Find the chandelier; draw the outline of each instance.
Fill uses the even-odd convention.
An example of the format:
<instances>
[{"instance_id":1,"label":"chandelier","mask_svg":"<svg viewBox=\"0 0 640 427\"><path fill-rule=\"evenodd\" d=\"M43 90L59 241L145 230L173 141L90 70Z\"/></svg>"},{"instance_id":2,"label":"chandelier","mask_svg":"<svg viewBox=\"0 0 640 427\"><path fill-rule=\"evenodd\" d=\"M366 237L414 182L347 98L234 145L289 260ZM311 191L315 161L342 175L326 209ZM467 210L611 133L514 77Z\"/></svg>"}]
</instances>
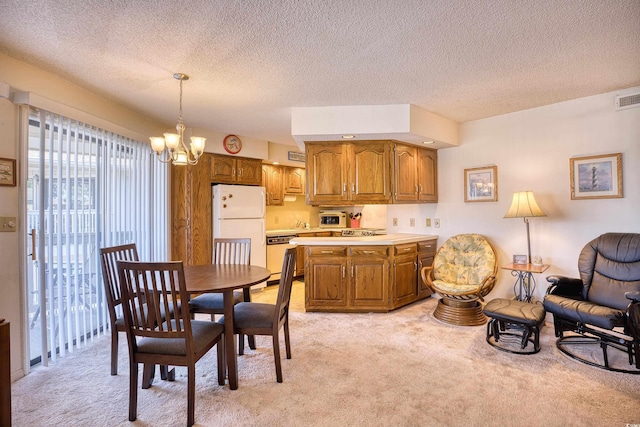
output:
<instances>
[{"instance_id":1,"label":"chandelier","mask_svg":"<svg viewBox=\"0 0 640 427\"><path fill-rule=\"evenodd\" d=\"M152 150L156 152L159 160L164 163L170 162L174 165L195 165L204 151L206 138L193 136L191 138L190 149L186 144L183 136L185 128L183 120L182 107L182 91L183 81L188 80L189 76L182 73L176 73L172 76L180 82L180 91L179 118L176 127L177 133L164 133L164 137L150 137Z\"/></svg>"}]
</instances>

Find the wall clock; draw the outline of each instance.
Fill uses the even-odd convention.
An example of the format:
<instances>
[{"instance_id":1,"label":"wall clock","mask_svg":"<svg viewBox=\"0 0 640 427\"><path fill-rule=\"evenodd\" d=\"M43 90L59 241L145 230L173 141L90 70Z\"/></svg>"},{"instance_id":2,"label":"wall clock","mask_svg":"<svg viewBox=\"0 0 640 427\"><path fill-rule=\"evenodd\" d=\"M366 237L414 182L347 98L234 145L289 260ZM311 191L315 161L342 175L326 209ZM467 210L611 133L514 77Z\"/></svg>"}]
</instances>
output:
<instances>
[{"instance_id":1,"label":"wall clock","mask_svg":"<svg viewBox=\"0 0 640 427\"><path fill-rule=\"evenodd\" d=\"M226 151L231 154L236 154L240 152L242 148L242 143L240 139L235 135L229 135L224 138L223 142L223 146Z\"/></svg>"}]
</instances>

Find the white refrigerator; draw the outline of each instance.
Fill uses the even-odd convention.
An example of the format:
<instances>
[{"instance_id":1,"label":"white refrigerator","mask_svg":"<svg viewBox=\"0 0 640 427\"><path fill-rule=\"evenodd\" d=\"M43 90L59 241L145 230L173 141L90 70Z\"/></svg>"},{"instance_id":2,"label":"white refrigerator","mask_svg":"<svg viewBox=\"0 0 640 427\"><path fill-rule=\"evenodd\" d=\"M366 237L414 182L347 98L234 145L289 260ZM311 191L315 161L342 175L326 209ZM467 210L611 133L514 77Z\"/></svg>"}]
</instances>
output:
<instances>
[{"instance_id":1,"label":"white refrigerator","mask_svg":"<svg viewBox=\"0 0 640 427\"><path fill-rule=\"evenodd\" d=\"M266 206L266 195L264 187L220 184L212 186L213 205L213 238L251 238L251 264L266 267L266 226L265 222ZM266 283L255 286L262 287L266 286Z\"/></svg>"}]
</instances>

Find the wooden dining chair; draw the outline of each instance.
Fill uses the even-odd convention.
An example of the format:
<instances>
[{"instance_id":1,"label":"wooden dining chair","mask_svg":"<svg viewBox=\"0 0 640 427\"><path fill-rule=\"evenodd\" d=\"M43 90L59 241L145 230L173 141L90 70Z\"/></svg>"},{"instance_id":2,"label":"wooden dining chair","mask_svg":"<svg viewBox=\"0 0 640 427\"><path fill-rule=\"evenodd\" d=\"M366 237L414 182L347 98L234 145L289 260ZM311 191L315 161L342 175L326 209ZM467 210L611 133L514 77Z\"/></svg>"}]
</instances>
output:
<instances>
[{"instance_id":1,"label":"wooden dining chair","mask_svg":"<svg viewBox=\"0 0 640 427\"><path fill-rule=\"evenodd\" d=\"M251 252L251 238L215 238L213 244L213 252L212 263L218 265L241 264L249 265ZM215 315L224 313L223 295L220 293L205 293L194 298L189 302L191 313L203 313L211 315L211 321L215 320ZM234 304L246 301L250 301L250 289L245 289L243 294L239 292L234 292Z\"/></svg>"},{"instance_id":2,"label":"wooden dining chair","mask_svg":"<svg viewBox=\"0 0 640 427\"><path fill-rule=\"evenodd\" d=\"M125 332L125 327L124 318L121 313L121 306L122 302L121 298L118 273L116 262L120 260L139 261L136 243L103 248L100 249L100 255L102 271L102 275L110 321L111 335L111 375L117 375L118 365L118 340L119 332Z\"/></svg>"},{"instance_id":3,"label":"wooden dining chair","mask_svg":"<svg viewBox=\"0 0 640 427\"><path fill-rule=\"evenodd\" d=\"M244 355L244 335L261 335L272 336L277 382L282 383L282 373L279 342L279 329L284 329L285 346L287 359L291 359L291 354L288 316L297 252L296 248L288 248L285 252L276 303L272 304L246 302L242 302L234 306L234 332L239 335L239 346L238 351L240 355ZM224 324L224 316L219 322Z\"/></svg>"},{"instance_id":4,"label":"wooden dining chair","mask_svg":"<svg viewBox=\"0 0 640 427\"><path fill-rule=\"evenodd\" d=\"M192 320L188 304L179 304L188 299L182 262L151 262L117 261L122 300L122 305L128 342L130 365L129 420L134 421L137 417L138 366L141 362L144 366L143 377L148 377L148 371L154 368L155 364L181 366L187 366L187 426L194 425L195 391L195 363L217 343L218 382L222 386L225 382L225 368L223 326L215 322ZM164 322L159 321L162 317L166 317Z\"/></svg>"}]
</instances>

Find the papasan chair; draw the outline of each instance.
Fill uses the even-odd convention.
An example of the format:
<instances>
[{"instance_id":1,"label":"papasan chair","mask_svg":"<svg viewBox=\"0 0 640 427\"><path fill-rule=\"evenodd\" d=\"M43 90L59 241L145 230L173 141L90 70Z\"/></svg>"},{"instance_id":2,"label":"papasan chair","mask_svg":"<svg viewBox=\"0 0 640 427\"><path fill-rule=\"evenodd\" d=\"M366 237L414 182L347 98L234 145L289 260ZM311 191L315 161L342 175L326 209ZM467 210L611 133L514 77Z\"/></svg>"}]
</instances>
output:
<instances>
[{"instance_id":1,"label":"papasan chair","mask_svg":"<svg viewBox=\"0 0 640 427\"><path fill-rule=\"evenodd\" d=\"M482 300L494 288L498 266L497 254L494 249L484 236L477 234L459 234L448 239L437 251L432 266L425 267L420 271L424 281L434 292L441 296L434 313L434 317L444 322L457 325L470 326L483 325L488 320L482 312Z\"/></svg>"}]
</instances>

